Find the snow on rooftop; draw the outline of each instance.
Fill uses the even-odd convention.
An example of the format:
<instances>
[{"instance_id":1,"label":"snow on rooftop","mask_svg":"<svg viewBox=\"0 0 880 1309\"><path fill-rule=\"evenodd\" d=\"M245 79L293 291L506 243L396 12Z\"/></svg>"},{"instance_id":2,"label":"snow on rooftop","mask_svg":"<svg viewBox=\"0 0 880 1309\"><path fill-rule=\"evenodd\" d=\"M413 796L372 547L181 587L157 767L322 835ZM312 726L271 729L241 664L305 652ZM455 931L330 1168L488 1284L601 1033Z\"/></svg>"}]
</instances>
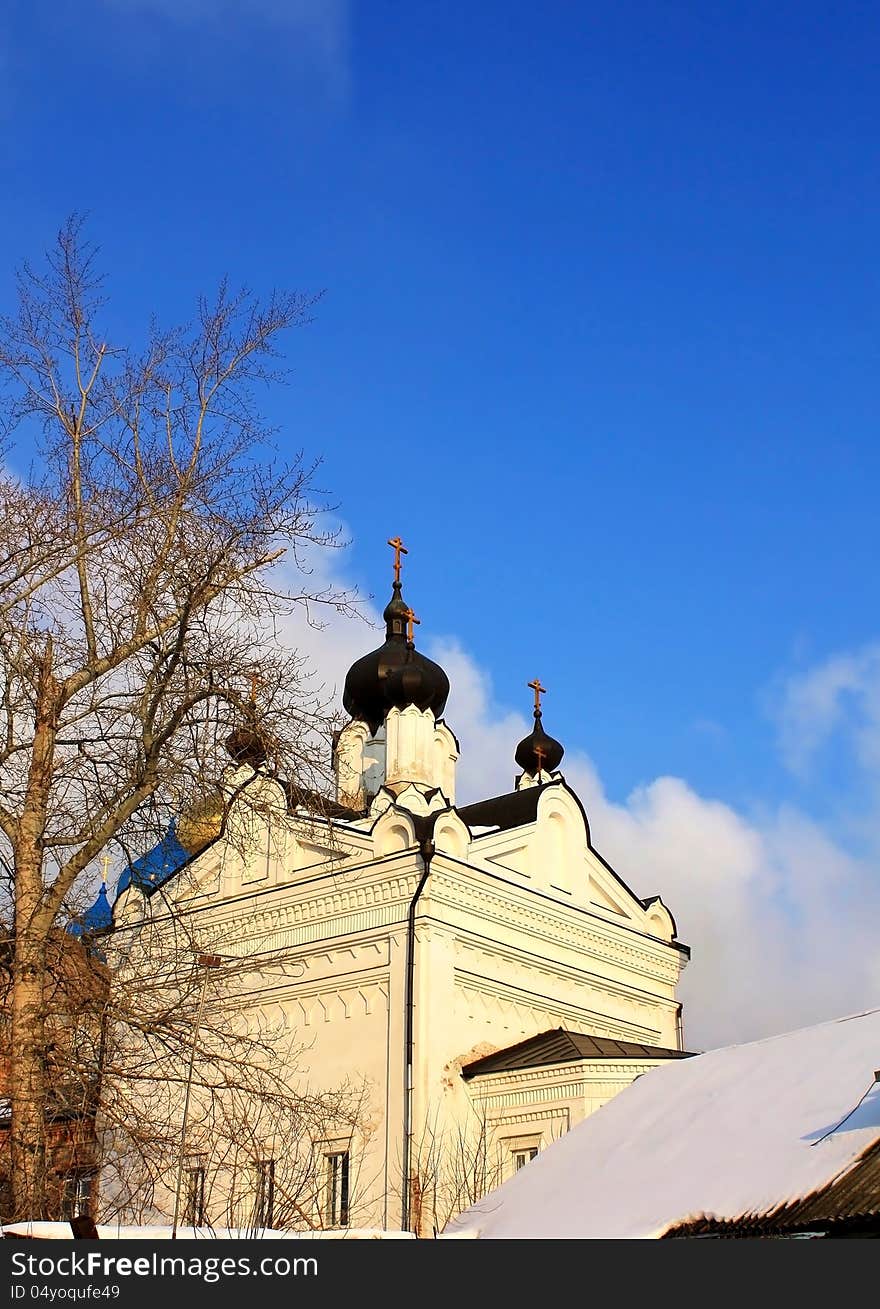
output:
<instances>
[{"instance_id":1,"label":"snow on rooftop","mask_svg":"<svg viewBox=\"0 0 880 1309\"><path fill-rule=\"evenodd\" d=\"M813 1193L844 1173L880 1136L880 1083L873 1078L880 1065L880 1008L760 1041L717 1049L688 1059L672 1061L646 1073L447 1227L442 1236L515 1239L654 1238L691 1219L731 1220L764 1213Z\"/></svg>"}]
</instances>

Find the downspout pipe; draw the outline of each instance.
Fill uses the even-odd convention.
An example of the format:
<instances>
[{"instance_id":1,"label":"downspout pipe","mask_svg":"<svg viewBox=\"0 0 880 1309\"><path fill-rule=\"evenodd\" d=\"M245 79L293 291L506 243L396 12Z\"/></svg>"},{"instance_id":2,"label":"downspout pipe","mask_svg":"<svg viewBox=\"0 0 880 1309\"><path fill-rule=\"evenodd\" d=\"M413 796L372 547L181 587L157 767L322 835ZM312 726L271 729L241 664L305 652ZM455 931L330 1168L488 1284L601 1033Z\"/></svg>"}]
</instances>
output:
<instances>
[{"instance_id":1,"label":"downspout pipe","mask_svg":"<svg viewBox=\"0 0 880 1309\"><path fill-rule=\"evenodd\" d=\"M409 1231L411 1219L411 1182L410 1175L413 1128L412 1119L414 1029L415 934L417 906L430 874L431 861L435 852L435 846L430 837L422 837L418 845L423 867L423 872L409 906L407 924L406 953L404 1067L403 1110L401 1229Z\"/></svg>"}]
</instances>

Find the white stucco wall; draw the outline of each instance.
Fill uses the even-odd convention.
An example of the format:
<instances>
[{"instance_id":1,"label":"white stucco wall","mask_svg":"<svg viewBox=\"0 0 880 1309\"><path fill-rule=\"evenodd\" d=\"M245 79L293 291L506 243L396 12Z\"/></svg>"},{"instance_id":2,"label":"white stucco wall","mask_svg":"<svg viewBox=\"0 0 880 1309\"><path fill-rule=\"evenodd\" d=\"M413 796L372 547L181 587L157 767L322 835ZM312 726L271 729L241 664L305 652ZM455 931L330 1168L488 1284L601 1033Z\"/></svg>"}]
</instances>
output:
<instances>
[{"instance_id":1,"label":"white stucco wall","mask_svg":"<svg viewBox=\"0 0 880 1309\"><path fill-rule=\"evenodd\" d=\"M270 783L257 783L254 803L230 824L230 838L215 843L165 891L187 918L197 948L284 959L291 967L281 980L255 977L248 1001L255 1010L270 1003L303 1048L291 1079L327 1087L352 1078L367 1087L363 1123L351 1147L356 1158L353 1220L362 1227L399 1225L404 1126L408 918L426 867L412 813L435 814L429 878L423 883L414 918L411 1163L420 1170L439 1143L475 1131L484 1115L494 1143L535 1135L545 1143L636 1077L637 1069L580 1069L578 1085L561 1084L558 1072L509 1079L503 1088L478 1079L470 1086L458 1075L461 1064L556 1026L674 1049L678 1041L676 987L685 957L671 940L672 921L660 900L641 906L590 848L581 808L560 778L540 792L535 821L506 831L471 833L452 808L449 793L431 794L439 772L454 770L455 742L449 729L407 709L387 730L388 757L406 761L406 771L426 774L381 791L365 819L349 824L287 813L281 789ZM356 768L372 767L363 731L345 730L336 749L340 794L350 794ZM119 921L136 922L138 892L128 892ZM243 830L250 837L250 854L238 853Z\"/></svg>"}]
</instances>

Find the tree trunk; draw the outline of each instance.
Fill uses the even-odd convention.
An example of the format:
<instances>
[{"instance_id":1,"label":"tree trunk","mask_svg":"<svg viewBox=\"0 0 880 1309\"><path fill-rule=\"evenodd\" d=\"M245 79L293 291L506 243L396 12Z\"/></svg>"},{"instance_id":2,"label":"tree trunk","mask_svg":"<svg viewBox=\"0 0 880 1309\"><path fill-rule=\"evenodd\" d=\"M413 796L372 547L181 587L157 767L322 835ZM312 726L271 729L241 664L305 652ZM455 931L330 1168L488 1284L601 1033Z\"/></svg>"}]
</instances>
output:
<instances>
[{"instance_id":1,"label":"tree trunk","mask_svg":"<svg viewBox=\"0 0 880 1309\"><path fill-rule=\"evenodd\" d=\"M34 737L24 806L15 844L15 947L13 967L10 1087L12 1103L11 1158L14 1216L17 1220L46 1218L47 1192L47 1095L48 1089L46 1023L47 944L53 916L44 902L43 850L48 798L51 784L58 708L58 685L53 673L53 644L50 636L38 669Z\"/></svg>"},{"instance_id":2,"label":"tree trunk","mask_svg":"<svg viewBox=\"0 0 880 1309\"><path fill-rule=\"evenodd\" d=\"M12 1110L11 1139L11 1159L14 1220L39 1219L46 1217L46 1183L47 1161L46 1138L46 1030L44 1008L44 985L46 962L46 943L26 930L16 935L13 975L11 1044L12 1048L11 1072Z\"/></svg>"}]
</instances>

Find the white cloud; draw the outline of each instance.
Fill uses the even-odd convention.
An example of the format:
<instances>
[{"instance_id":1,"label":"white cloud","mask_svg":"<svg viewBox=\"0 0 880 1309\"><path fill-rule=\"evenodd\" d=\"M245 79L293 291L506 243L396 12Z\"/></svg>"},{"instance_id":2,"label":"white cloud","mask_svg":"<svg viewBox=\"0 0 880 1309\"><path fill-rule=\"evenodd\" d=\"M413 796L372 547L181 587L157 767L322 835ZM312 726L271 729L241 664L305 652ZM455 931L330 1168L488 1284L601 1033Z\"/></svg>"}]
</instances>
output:
<instances>
[{"instance_id":1,"label":"white cloud","mask_svg":"<svg viewBox=\"0 0 880 1309\"><path fill-rule=\"evenodd\" d=\"M467 803L511 790L518 770L513 757L517 743L531 730L532 721L513 711L502 710L494 704L490 674L478 666L455 639L447 638L429 643L427 653L443 667L449 677L451 690L444 717L461 744L461 755L456 772L457 801Z\"/></svg>"},{"instance_id":2,"label":"white cloud","mask_svg":"<svg viewBox=\"0 0 880 1309\"><path fill-rule=\"evenodd\" d=\"M311 687L325 699L333 697L340 708L345 676L353 661L380 644L385 637L380 610L368 598L356 596L354 608L360 616L353 616L329 603L319 602L299 605L292 614L279 620L277 626L278 639L282 644L294 648L307 659L314 672ZM346 573L346 556L344 550L305 547L299 550L299 567L293 558L286 558L277 569L277 584L291 593L354 595L357 588ZM347 534L341 525L340 535L343 540Z\"/></svg>"},{"instance_id":3,"label":"white cloud","mask_svg":"<svg viewBox=\"0 0 880 1309\"><path fill-rule=\"evenodd\" d=\"M621 805L608 798L593 760L569 748L560 768L585 805L594 845L641 898L659 893L675 917L680 939L691 945L692 957L681 982L686 1037L692 1048L705 1048L769 1035L880 1003L880 876L875 862L850 855L833 836L796 808L780 808L756 820L718 799L702 797L683 779L664 776L634 790ZM455 641L437 642L429 652L445 666L453 686L446 717L460 739L459 802L465 802L510 789L516 769L512 756L517 742L531 726L523 716L499 709L492 703L491 680ZM564 727L554 723L555 732L564 742ZM873 756L863 753L866 769Z\"/></svg>"},{"instance_id":4,"label":"white cloud","mask_svg":"<svg viewBox=\"0 0 880 1309\"><path fill-rule=\"evenodd\" d=\"M782 752L789 767L799 775L806 775L821 750L835 733L846 731L860 767L873 772L880 772L880 643L871 643L854 652L836 654L814 668L789 679L783 688L776 711Z\"/></svg>"},{"instance_id":5,"label":"white cloud","mask_svg":"<svg viewBox=\"0 0 880 1309\"><path fill-rule=\"evenodd\" d=\"M595 843L639 895L660 894L675 916L680 937L692 947L693 957L680 986L688 1041L699 1048L753 1039L862 1008L880 999L876 922L880 921L880 896L872 867L850 856L802 812L782 809L758 824L722 802L701 797L682 779L661 778L633 793L623 805L612 804L598 787L587 807ZM577 762L566 774L576 789L583 790Z\"/></svg>"},{"instance_id":6,"label":"white cloud","mask_svg":"<svg viewBox=\"0 0 880 1309\"><path fill-rule=\"evenodd\" d=\"M880 1003L880 878L876 865L847 851L836 837L798 809L783 806L754 818L717 799L702 796L682 778L661 777L634 790L622 804L608 798L593 760L569 748L561 769L585 805L595 846L640 897L660 894L676 919L679 937L693 948L681 985L687 1043L696 1049L759 1038ZM459 804L510 790L517 770L513 757L517 742L530 730L531 719L494 703L491 678L453 637L428 643L426 652L446 668L452 687L445 717L462 745L457 777ZM782 689L782 700L791 723L833 722L828 706L845 690L855 692L852 728L861 744L859 756L866 774L879 763L869 741L878 724L872 651L841 657ZM376 627L330 614L323 633L293 623L284 634L314 659L326 684L340 691L348 666L383 639L376 607L366 608ZM553 723L554 733L565 743L564 724ZM334 556L321 565L328 569L340 561Z\"/></svg>"}]
</instances>

